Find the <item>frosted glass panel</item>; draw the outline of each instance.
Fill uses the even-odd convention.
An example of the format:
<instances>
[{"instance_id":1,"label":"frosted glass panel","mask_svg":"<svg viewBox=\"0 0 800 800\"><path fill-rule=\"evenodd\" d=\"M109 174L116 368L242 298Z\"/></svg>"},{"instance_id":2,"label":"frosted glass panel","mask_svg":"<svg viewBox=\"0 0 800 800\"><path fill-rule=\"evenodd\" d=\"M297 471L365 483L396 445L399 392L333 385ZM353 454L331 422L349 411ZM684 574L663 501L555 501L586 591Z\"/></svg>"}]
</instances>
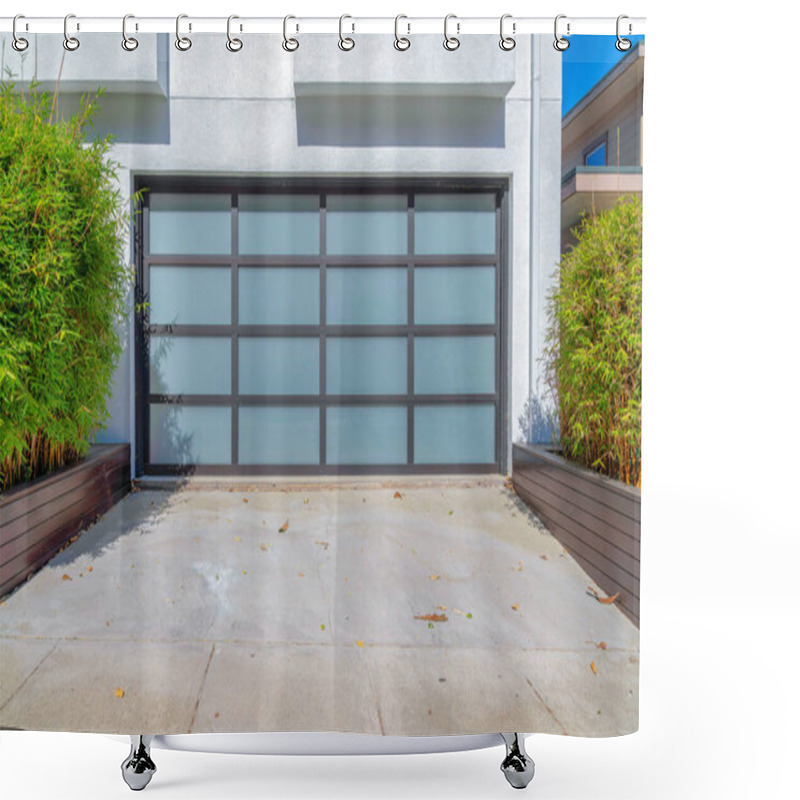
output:
<instances>
[{"instance_id":1,"label":"frosted glass panel","mask_svg":"<svg viewBox=\"0 0 800 800\"><path fill-rule=\"evenodd\" d=\"M149 199L150 252L157 254L231 254L231 201L228 195L152 194Z\"/></svg>"},{"instance_id":2,"label":"frosted glass panel","mask_svg":"<svg viewBox=\"0 0 800 800\"><path fill-rule=\"evenodd\" d=\"M282 325L319 324L319 268L278 267L269 268L240 267L238 272L239 286L239 324L263 324Z\"/></svg>"},{"instance_id":3,"label":"frosted glass panel","mask_svg":"<svg viewBox=\"0 0 800 800\"><path fill-rule=\"evenodd\" d=\"M493 194L428 195L419 193L415 199L415 252L419 254L494 254L496 250L495 227L495 198Z\"/></svg>"},{"instance_id":4,"label":"frosted glass panel","mask_svg":"<svg viewBox=\"0 0 800 800\"><path fill-rule=\"evenodd\" d=\"M320 250L319 244L320 218L318 195L305 196L281 195L239 195L239 253L246 255L288 255L318 254Z\"/></svg>"},{"instance_id":5,"label":"frosted glass panel","mask_svg":"<svg viewBox=\"0 0 800 800\"><path fill-rule=\"evenodd\" d=\"M493 336L468 337L415 337L414 369L416 394L443 394L486 393L491 394L495 392L495 342Z\"/></svg>"},{"instance_id":6,"label":"frosted glass panel","mask_svg":"<svg viewBox=\"0 0 800 800\"><path fill-rule=\"evenodd\" d=\"M327 321L328 325L361 324L397 325L407 323L407 270L403 268L332 268L327 268Z\"/></svg>"},{"instance_id":7,"label":"frosted glass panel","mask_svg":"<svg viewBox=\"0 0 800 800\"><path fill-rule=\"evenodd\" d=\"M231 409L226 407L187 406L152 404L150 408L149 454L151 464L231 464Z\"/></svg>"},{"instance_id":8,"label":"frosted glass panel","mask_svg":"<svg viewBox=\"0 0 800 800\"><path fill-rule=\"evenodd\" d=\"M388 464L405 463L407 459L407 412L405 407L383 407L329 406L327 410L327 462L331 464Z\"/></svg>"},{"instance_id":9,"label":"frosted glass panel","mask_svg":"<svg viewBox=\"0 0 800 800\"><path fill-rule=\"evenodd\" d=\"M415 408L414 427L414 461L419 464L442 463L495 463L495 409L493 405L446 405L442 406L419 406Z\"/></svg>"},{"instance_id":10,"label":"frosted glass panel","mask_svg":"<svg viewBox=\"0 0 800 800\"><path fill-rule=\"evenodd\" d=\"M231 340L227 337L201 337L151 336L149 342L149 360L150 394L231 394Z\"/></svg>"},{"instance_id":11,"label":"frosted glass panel","mask_svg":"<svg viewBox=\"0 0 800 800\"><path fill-rule=\"evenodd\" d=\"M403 254L408 253L407 230L407 201L404 195L361 196L357 195L328 195L327 200L326 224L327 236L327 253L337 255L366 254L378 255Z\"/></svg>"},{"instance_id":12,"label":"frosted glass panel","mask_svg":"<svg viewBox=\"0 0 800 800\"><path fill-rule=\"evenodd\" d=\"M319 339L293 337L277 338L256 338L244 337L239 340L239 393L244 394L263 394L267 395L284 394L306 395L319 393Z\"/></svg>"},{"instance_id":13,"label":"frosted glass panel","mask_svg":"<svg viewBox=\"0 0 800 800\"><path fill-rule=\"evenodd\" d=\"M391 337L356 337L327 338L326 370L327 394L405 394L407 390L407 339Z\"/></svg>"},{"instance_id":14,"label":"frosted glass panel","mask_svg":"<svg viewBox=\"0 0 800 800\"><path fill-rule=\"evenodd\" d=\"M231 323L231 280L229 267L203 267L151 266L149 276L150 283L149 300L149 320L151 324L190 324L225 325Z\"/></svg>"},{"instance_id":15,"label":"frosted glass panel","mask_svg":"<svg viewBox=\"0 0 800 800\"><path fill-rule=\"evenodd\" d=\"M239 464L319 464L320 412L318 407L263 407L241 406L239 410Z\"/></svg>"},{"instance_id":16,"label":"frosted glass panel","mask_svg":"<svg viewBox=\"0 0 800 800\"><path fill-rule=\"evenodd\" d=\"M416 324L495 324L495 267L416 267L414 276L415 318Z\"/></svg>"}]
</instances>

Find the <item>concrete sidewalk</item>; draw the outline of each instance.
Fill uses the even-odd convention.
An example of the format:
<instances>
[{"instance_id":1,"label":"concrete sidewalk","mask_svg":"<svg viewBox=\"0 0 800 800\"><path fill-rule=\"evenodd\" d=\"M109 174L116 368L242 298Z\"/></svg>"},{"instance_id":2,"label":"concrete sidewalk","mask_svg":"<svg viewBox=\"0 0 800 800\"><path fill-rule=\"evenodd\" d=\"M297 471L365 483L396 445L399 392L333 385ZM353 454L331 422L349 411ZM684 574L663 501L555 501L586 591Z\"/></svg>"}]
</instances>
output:
<instances>
[{"instance_id":1,"label":"concrete sidewalk","mask_svg":"<svg viewBox=\"0 0 800 800\"><path fill-rule=\"evenodd\" d=\"M514 730L595 736L631 732L638 727L638 629L612 605L601 605L587 590L592 581L500 479L405 480L264 484L227 489L219 482L201 489L140 490L129 495L0 606L0 727L126 733L161 733L305 730L428 735ZM430 614L446 615L446 621L415 619Z\"/></svg>"}]
</instances>

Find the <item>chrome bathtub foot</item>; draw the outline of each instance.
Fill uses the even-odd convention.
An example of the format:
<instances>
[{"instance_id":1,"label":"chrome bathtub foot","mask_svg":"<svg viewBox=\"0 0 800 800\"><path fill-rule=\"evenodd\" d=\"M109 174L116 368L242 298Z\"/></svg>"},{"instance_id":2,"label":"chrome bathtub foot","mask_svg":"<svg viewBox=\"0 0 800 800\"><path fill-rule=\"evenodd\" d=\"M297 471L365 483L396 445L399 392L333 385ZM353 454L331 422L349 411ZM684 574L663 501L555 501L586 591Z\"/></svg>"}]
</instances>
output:
<instances>
[{"instance_id":1,"label":"chrome bathtub foot","mask_svg":"<svg viewBox=\"0 0 800 800\"><path fill-rule=\"evenodd\" d=\"M121 765L123 778L128 786L135 791L140 791L147 786L156 770L156 766L150 756L150 745L154 735L131 735L131 750L129 755Z\"/></svg>"},{"instance_id":2,"label":"chrome bathtub foot","mask_svg":"<svg viewBox=\"0 0 800 800\"><path fill-rule=\"evenodd\" d=\"M510 785L517 789L524 789L534 777L535 767L533 760L527 755L524 745L524 737L518 733L500 733L505 742L507 754L500 767Z\"/></svg>"}]
</instances>

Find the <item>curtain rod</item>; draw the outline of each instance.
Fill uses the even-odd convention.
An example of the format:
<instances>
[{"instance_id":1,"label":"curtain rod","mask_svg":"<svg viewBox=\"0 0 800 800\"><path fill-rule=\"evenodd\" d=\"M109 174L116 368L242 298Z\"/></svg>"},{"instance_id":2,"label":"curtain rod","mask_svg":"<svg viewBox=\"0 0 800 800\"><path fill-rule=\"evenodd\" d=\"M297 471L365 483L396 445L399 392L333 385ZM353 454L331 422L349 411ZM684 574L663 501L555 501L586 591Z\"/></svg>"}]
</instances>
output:
<instances>
[{"instance_id":1,"label":"curtain rod","mask_svg":"<svg viewBox=\"0 0 800 800\"><path fill-rule=\"evenodd\" d=\"M402 35L427 34L444 34L444 17L401 17L396 21L394 17L358 17L346 15L344 19L315 17L287 17L288 30L290 34L368 34L394 34L397 26ZM557 24L559 36L617 34L618 17L572 17L560 14ZM461 17L450 15L448 30L452 35L500 34L500 17ZM85 33L122 33L122 17L88 17L69 14L68 29L70 35ZM515 17L506 15L503 31L508 36L532 34L553 34L556 22L555 17ZM235 17L232 30L239 34L284 34L285 17ZM64 34L66 20L62 17L35 17L19 16L16 27L17 34ZM212 33L223 34L228 33L228 17L203 17L181 14L180 29L182 34ZM176 33L176 17L145 17L129 16L126 27L129 36L138 33ZM619 32L623 37L645 33L645 17L621 17ZM12 33L14 17L0 17L0 32Z\"/></svg>"}]
</instances>

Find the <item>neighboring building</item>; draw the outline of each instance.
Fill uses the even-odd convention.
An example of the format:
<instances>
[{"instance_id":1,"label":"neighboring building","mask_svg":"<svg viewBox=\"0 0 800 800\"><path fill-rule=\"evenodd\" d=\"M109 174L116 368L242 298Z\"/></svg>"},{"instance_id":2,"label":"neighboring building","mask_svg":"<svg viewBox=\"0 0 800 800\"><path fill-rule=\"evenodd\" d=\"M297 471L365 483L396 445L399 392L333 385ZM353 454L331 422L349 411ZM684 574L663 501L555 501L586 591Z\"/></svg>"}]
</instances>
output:
<instances>
[{"instance_id":1,"label":"neighboring building","mask_svg":"<svg viewBox=\"0 0 800 800\"><path fill-rule=\"evenodd\" d=\"M583 214L612 207L620 194L642 195L643 135L642 131L643 109L644 42L639 42L563 117L562 124L561 245L562 251L575 241L572 231Z\"/></svg>"},{"instance_id":2,"label":"neighboring building","mask_svg":"<svg viewBox=\"0 0 800 800\"><path fill-rule=\"evenodd\" d=\"M116 134L111 157L123 165L119 178L124 195L146 187L146 204L132 231L129 256L136 267L136 294L131 296L126 347L115 376L109 424L100 441L131 443L134 475L186 471L216 474L379 472L511 472L511 442L525 436L518 422L539 381L546 321L546 299L559 257L561 130L561 59L548 36L518 37L515 50L503 53L494 37L466 36L456 53L443 49L441 36L415 36L410 53L396 52L390 36L359 36L353 52L341 53L335 36L302 37L298 52L286 54L275 36L248 37L240 53L227 52L224 36L196 34L191 50L178 52L167 35L140 35L136 52L122 50L119 35L84 34L80 50L64 54L59 36L33 35L27 54L15 54L6 35L4 60L21 84L35 76L46 90L59 83L61 112L76 108L81 93L106 87L95 129ZM134 300L147 302L147 320L134 317Z\"/></svg>"}]
</instances>

